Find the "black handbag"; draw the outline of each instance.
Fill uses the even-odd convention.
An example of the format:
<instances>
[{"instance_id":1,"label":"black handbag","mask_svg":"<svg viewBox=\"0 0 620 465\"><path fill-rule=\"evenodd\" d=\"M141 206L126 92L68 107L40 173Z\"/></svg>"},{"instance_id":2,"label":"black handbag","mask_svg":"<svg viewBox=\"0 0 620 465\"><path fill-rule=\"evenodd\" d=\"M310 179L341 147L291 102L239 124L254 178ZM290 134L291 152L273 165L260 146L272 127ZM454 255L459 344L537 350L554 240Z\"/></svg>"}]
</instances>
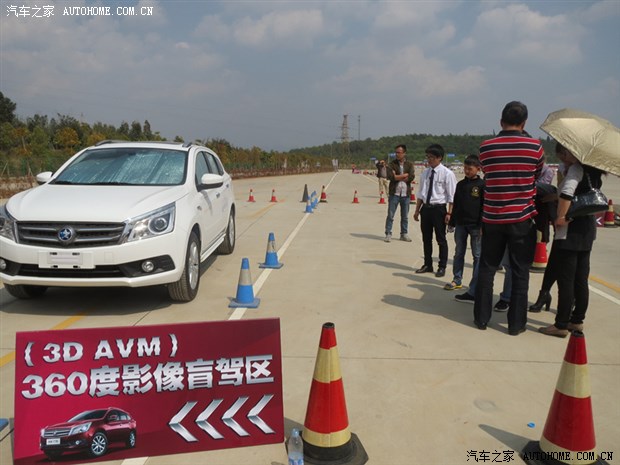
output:
<instances>
[{"instance_id":1,"label":"black handbag","mask_svg":"<svg viewBox=\"0 0 620 465\"><path fill-rule=\"evenodd\" d=\"M584 216L591 215L598 213L603 212L608 210L608 200L604 194L599 189L592 186L589 175L586 172L586 178L588 186L588 190L582 193L574 195L570 206L566 216L567 219Z\"/></svg>"}]
</instances>

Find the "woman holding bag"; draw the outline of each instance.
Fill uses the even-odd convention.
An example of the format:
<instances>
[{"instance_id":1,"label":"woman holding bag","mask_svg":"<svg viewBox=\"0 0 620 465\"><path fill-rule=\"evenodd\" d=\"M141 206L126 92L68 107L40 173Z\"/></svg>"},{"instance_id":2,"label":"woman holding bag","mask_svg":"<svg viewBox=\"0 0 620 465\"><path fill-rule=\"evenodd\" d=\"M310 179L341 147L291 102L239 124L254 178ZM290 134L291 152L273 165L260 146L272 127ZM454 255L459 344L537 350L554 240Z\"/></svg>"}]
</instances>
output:
<instances>
[{"instance_id":1,"label":"woman holding bag","mask_svg":"<svg viewBox=\"0 0 620 465\"><path fill-rule=\"evenodd\" d=\"M594 215L590 215L573 218L566 218L573 197L592 188L601 188L603 171L581 164L568 149L557 142L556 153L567 168L567 173L559 187L557 217L555 221L555 234L551 254L555 255L553 270L556 275L558 290L558 299L557 312L554 325L538 328L542 334L565 338L571 330L582 330L589 299L588 279L590 268L590 255L593 243L596 237L596 223Z\"/></svg>"}]
</instances>

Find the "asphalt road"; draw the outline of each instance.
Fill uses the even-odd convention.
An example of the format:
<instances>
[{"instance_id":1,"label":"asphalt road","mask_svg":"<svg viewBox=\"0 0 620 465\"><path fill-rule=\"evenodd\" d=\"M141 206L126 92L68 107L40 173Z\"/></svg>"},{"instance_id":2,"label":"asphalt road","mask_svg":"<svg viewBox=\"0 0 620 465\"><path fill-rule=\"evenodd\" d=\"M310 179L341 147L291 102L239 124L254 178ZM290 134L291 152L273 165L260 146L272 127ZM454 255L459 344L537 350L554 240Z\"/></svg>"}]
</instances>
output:
<instances>
[{"instance_id":1,"label":"asphalt road","mask_svg":"<svg viewBox=\"0 0 620 465\"><path fill-rule=\"evenodd\" d=\"M303 425L322 324L329 321L335 323L351 431L358 435L373 465L456 464L472 463L481 451L500 452L502 461L514 451L513 460L529 440L540 440L568 341L537 334L537 328L553 322L556 294L551 311L530 315L526 332L517 337L508 337L505 313L495 313L486 333L473 327L473 306L453 301L454 292L441 289L451 276L440 279L428 274L416 275L413 271L422 264L422 245L419 224L410 220L411 244L396 240L389 244L383 242L386 205L380 205L375 177L342 172L233 181L237 200L237 246L233 255L212 257L203 266L199 297L187 304L171 303L164 288L120 289L50 289L42 299L20 302L0 288L0 418L13 418L15 332L19 331L142 325L272 317L280 318L283 365L285 432ZM598 451L614 452L610 463L620 463L620 405L617 394L620 383L620 293L619 254L620 228L600 228L592 256L591 297L585 330ZM282 465L287 462L284 444L105 462L116 465L251 464ZM249 257L255 294L262 299L260 307L235 313L227 306L236 293L241 257ZM264 260L268 233L273 232L283 269L266 271L257 267ZM301 201L304 185L318 193L325 185L328 200L308 215ZM0 463L12 463L11 427L0 432ZM611 176L602 187L609 197L620 202L620 179ZM529 298L535 300L543 275L532 273ZM495 295L500 291L503 273L496 276ZM251 187L256 203L246 202ZM278 203L269 202L274 188ZM357 189L359 204L351 203ZM465 282L470 276L471 266L466 267ZM455 250L450 237L450 257Z\"/></svg>"}]
</instances>

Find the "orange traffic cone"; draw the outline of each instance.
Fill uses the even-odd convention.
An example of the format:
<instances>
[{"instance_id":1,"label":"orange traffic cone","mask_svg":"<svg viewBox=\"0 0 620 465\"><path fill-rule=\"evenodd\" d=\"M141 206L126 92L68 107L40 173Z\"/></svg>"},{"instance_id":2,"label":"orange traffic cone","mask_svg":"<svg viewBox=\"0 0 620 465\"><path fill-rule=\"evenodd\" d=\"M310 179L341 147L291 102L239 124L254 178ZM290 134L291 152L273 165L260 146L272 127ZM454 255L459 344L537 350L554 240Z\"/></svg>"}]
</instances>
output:
<instances>
[{"instance_id":1,"label":"orange traffic cone","mask_svg":"<svg viewBox=\"0 0 620 465\"><path fill-rule=\"evenodd\" d=\"M325 190L325 186L322 186L322 191L320 197L320 202L323 203L327 203L327 196Z\"/></svg>"},{"instance_id":2,"label":"orange traffic cone","mask_svg":"<svg viewBox=\"0 0 620 465\"><path fill-rule=\"evenodd\" d=\"M380 204L384 204L386 203L383 193L383 191L381 191L380 194L380 199L378 203Z\"/></svg>"},{"instance_id":3,"label":"orange traffic cone","mask_svg":"<svg viewBox=\"0 0 620 465\"><path fill-rule=\"evenodd\" d=\"M548 260L546 245L548 245L542 241L542 233L539 231L537 231L537 242L536 244L534 261L531 266L530 269L531 272L543 272L545 271Z\"/></svg>"},{"instance_id":4,"label":"orange traffic cone","mask_svg":"<svg viewBox=\"0 0 620 465\"><path fill-rule=\"evenodd\" d=\"M608 202L608 209L606 213L605 211L604 222L604 227L616 227L615 223L613 203L611 199L609 199Z\"/></svg>"},{"instance_id":5,"label":"orange traffic cone","mask_svg":"<svg viewBox=\"0 0 620 465\"><path fill-rule=\"evenodd\" d=\"M584 333L577 331L572 331L554 394L540 442L532 441L525 446L521 456L527 464L606 464L607 462L596 456L595 447L595 439L590 392L590 386Z\"/></svg>"},{"instance_id":6,"label":"orange traffic cone","mask_svg":"<svg viewBox=\"0 0 620 465\"><path fill-rule=\"evenodd\" d=\"M270 202L277 202L276 196L275 193L275 189L272 189L272 193Z\"/></svg>"},{"instance_id":7,"label":"orange traffic cone","mask_svg":"<svg viewBox=\"0 0 620 465\"><path fill-rule=\"evenodd\" d=\"M354 193L354 197L352 203L357 204L359 203L359 200L357 194L357 190L355 190Z\"/></svg>"},{"instance_id":8,"label":"orange traffic cone","mask_svg":"<svg viewBox=\"0 0 620 465\"><path fill-rule=\"evenodd\" d=\"M255 199L253 194L253 190L251 188L249 194L248 202L255 202Z\"/></svg>"},{"instance_id":9,"label":"orange traffic cone","mask_svg":"<svg viewBox=\"0 0 620 465\"><path fill-rule=\"evenodd\" d=\"M416 201L416 197L413 189L411 190L410 201L412 202Z\"/></svg>"},{"instance_id":10,"label":"orange traffic cone","mask_svg":"<svg viewBox=\"0 0 620 465\"><path fill-rule=\"evenodd\" d=\"M337 346L334 324L328 322L323 325L309 398L302 436L304 444L304 453L309 463L318 463L322 465L335 464L343 464L362 465L367 462L368 457L362 445L356 435L350 432Z\"/></svg>"}]
</instances>

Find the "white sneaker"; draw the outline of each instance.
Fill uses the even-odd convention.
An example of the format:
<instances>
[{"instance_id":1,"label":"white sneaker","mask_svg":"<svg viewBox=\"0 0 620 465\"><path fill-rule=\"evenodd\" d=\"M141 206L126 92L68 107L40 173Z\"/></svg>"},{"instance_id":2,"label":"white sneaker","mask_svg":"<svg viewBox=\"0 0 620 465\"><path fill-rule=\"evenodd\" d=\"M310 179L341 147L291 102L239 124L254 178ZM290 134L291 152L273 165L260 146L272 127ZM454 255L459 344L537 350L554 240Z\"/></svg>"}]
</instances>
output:
<instances>
[{"instance_id":1,"label":"white sneaker","mask_svg":"<svg viewBox=\"0 0 620 465\"><path fill-rule=\"evenodd\" d=\"M408 242L412 242L412 239L406 234L401 234L400 239L402 241Z\"/></svg>"},{"instance_id":2,"label":"white sneaker","mask_svg":"<svg viewBox=\"0 0 620 465\"><path fill-rule=\"evenodd\" d=\"M391 242L391 239L392 235L390 234L386 234L384 241L384 242L388 242L387 243Z\"/></svg>"}]
</instances>

